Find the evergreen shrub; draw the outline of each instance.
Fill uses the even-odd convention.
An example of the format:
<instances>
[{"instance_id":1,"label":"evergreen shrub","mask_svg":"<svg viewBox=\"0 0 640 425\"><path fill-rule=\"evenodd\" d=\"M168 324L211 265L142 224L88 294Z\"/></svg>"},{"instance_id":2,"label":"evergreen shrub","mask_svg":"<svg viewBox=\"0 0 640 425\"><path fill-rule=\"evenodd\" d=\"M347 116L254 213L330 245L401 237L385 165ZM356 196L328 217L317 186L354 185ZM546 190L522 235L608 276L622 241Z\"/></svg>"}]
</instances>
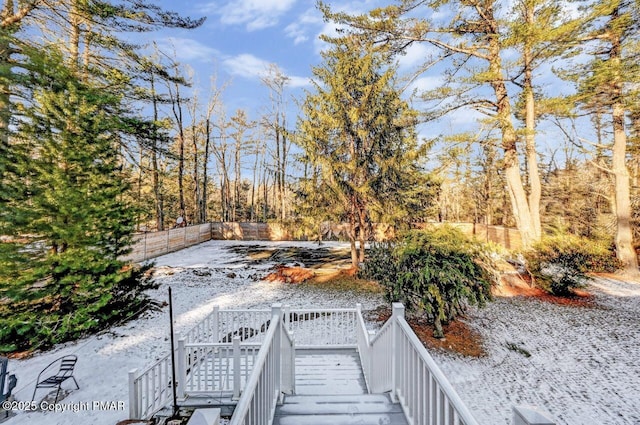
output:
<instances>
[{"instance_id":1,"label":"evergreen shrub","mask_svg":"<svg viewBox=\"0 0 640 425\"><path fill-rule=\"evenodd\" d=\"M409 232L398 242L373 244L363 268L363 273L366 278L376 280L384 286L388 302L401 302L412 312L425 315L434 325L434 336L443 337L442 324L450 322L465 311L467 304L483 305L491 298L490 291L491 283L495 281L495 276L492 272L491 257L480 243L470 240L458 230L451 227L446 226L433 229Z\"/></svg>"},{"instance_id":2,"label":"evergreen shrub","mask_svg":"<svg viewBox=\"0 0 640 425\"><path fill-rule=\"evenodd\" d=\"M559 233L543 238L524 254L528 269L538 285L549 292L558 295L570 295L573 289L583 287L590 277L587 273L613 272L621 267L621 263L616 257L611 245L600 241L595 241L584 237L563 233Z\"/></svg>"},{"instance_id":3,"label":"evergreen shrub","mask_svg":"<svg viewBox=\"0 0 640 425\"><path fill-rule=\"evenodd\" d=\"M56 344L81 338L98 332L116 324L133 318L152 306L152 302L142 291L158 286L147 276L147 271L150 266L136 267L112 260L106 261L95 258L88 262L71 261L61 257L54 274L46 275L39 280L26 285L27 279L23 276L19 285L0 294L0 353L6 353L50 348Z\"/></svg>"}]
</instances>

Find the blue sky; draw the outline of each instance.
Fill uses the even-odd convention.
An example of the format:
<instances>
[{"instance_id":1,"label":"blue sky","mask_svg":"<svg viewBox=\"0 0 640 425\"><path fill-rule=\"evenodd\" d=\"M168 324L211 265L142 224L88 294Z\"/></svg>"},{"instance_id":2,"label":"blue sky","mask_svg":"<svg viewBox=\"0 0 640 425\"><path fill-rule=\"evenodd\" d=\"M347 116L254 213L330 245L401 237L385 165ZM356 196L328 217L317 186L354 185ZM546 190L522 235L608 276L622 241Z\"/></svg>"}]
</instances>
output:
<instances>
[{"instance_id":1,"label":"blue sky","mask_svg":"<svg viewBox=\"0 0 640 425\"><path fill-rule=\"evenodd\" d=\"M315 2L310 0L273 0L199 1L189 2L187 6L176 7L175 2L165 0L161 2L164 7L194 17L207 16L207 20L202 27L194 30L172 30L154 34L157 42L166 52L171 52L175 45L178 61L193 67L195 83L205 88L209 86L210 75L217 73L218 83L229 82L224 97L227 110L231 113L239 108L245 108L250 115L257 114L262 107L268 103L268 91L260 81L270 63L277 64L290 79L288 90L290 94L301 95L302 88L309 86L312 65L319 63L320 44L317 37L325 27L322 17L315 7Z\"/></svg>"},{"instance_id":2,"label":"blue sky","mask_svg":"<svg viewBox=\"0 0 640 425\"><path fill-rule=\"evenodd\" d=\"M287 90L289 95L301 98L305 88L310 88L311 67L321 63L320 53L326 45L318 38L321 33L330 34L335 33L335 24L324 22L321 13L317 10L315 0L201 0L189 2L187 6L178 6L170 0L162 0L161 6L195 18L206 15L207 20L202 27L194 30L166 30L152 35L164 51L171 53L175 49L178 60L194 69L194 83L205 91L209 87L210 75L217 73L218 83L230 82L225 91L224 100L228 115L243 107L254 119L269 103L268 91L260 81L270 63L274 63L290 78ZM328 2L333 8L354 13L362 13L389 2L382 0L362 0L347 2ZM401 59L401 71L407 72L418 65L427 52L425 45L415 45ZM422 77L414 83L421 87L428 87L438 83L438 77Z\"/></svg>"}]
</instances>

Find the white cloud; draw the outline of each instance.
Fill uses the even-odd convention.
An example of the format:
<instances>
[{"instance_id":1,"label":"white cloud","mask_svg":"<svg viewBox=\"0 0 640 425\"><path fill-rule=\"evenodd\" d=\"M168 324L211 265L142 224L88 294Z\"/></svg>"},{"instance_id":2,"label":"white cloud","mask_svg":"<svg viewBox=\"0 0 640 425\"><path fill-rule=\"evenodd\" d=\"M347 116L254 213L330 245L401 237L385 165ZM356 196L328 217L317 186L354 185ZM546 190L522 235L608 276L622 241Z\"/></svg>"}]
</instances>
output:
<instances>
[{"instance_id":1,"label":"white cloud","mask_svg":"<svg viewBox=\"0 0 640 425\"><path fill-rule=\"evenodd\" d=\"M239 76L248 79L258 79L267 75L269 67L271 63L263 59L257 57L251 54L246 53L227 58L223 62L229 73L235 76ZM293 88L305 87L311 84L309 78L289 75L283 70L284 73L289 79L287 86Z\"/></svg>"},{"instance_id":2,"label":"white cloud","mask_svg":"<svg viewBox=\"0 0 640 425\"><path fill-rule=\"evenodd\" d=\"M289 76L289 80L287 84L288 87L295 88L300 88L307 87L311 86L311 81L309 78L305 77L293 76Z\"/></svg>"},{"instance_id":3,"label":"white cloud","mask_svg":"<svg viewBox=\"0 0 640 425\"><path fill-rule=\"evenodd\" d=\"M292 8L297 0L241 0L237 1L230 1L222 6L216 3L210 3L201 9L206 13L212 13L220 15L220 22L225 25L245 25L248 31L254 31L274 26L278 23L280 17Z\"/></svg>"},{"instance_id":4,"label":"white cloud","mask_svg":"<svg viewBox=\"0 0 640 425\"><path fill-rule=\"evenodd\" d=\"M258 78L265 75L266 71L268 68L269 62L256 57L251 54L246 53L225 59L223 63L232 75L236 75L250 79Z\"/></svg>"},{"instance_id":5,"label":"white cloud","mask_svg":"<svg viewBox=\"0 0 640 425\"><path fill-rule=\"evenodd\" d=\"M437 76L426 76L418 78L412 82L409 86L409 91L411 92L415 91L419 94L423 92L435 89L442 86L444 82L442 78Z\"/></svg>"},{"instance_id":6,"label":"white cloud","mask_svg":"<svg viewBox=\"0 0 640 425\"><path fill-rule=\"evenodd\" d=\"M180 62L199 61L207 62L212 61L215 57L220 56L220 52L213 48L207 46L195 40L187 38L180 38L170 37L156 41L160 50L170 55L175 52L176 58Z\"/></svg>"},{"instance_id":7,"label":"white cloud","mask_svg":"<svg viewBox=\"0 0 640 425\"><path fill-rule=\"evenodd\" d=\"M285 28L285 33L289 38L293 38L296 45L305 42L309 39L314 28L321 27L323 23L322 17L319 11L315 8L307 9L303 14L302 14L293 22L286 27Z\"/></svg>"},{"instance_id":8,"label":"white cloud","mask_svg":"<svg viewBox=\"0 0 640 425\"><path fill-rule=\"evenodd\" d=\"M438 49L423 42L416 42L406 49L405 54L398 57L399 68L406 69L417 67L428 61L430 57L438 54Z\"/></svg>"}]
</instances>

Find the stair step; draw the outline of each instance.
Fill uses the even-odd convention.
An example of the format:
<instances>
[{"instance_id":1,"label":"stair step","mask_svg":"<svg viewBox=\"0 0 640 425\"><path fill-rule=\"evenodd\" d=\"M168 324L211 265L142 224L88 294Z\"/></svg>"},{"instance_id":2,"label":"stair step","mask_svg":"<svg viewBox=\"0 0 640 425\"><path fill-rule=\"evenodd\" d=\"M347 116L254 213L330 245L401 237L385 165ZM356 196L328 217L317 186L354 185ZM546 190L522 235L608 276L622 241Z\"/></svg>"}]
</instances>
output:
<instances>
[{"instance_id":1,"label":"stair step","mask_svg":"<svg viewBox=\"0 0 640 425\"><path fill-rule=\"evenodd\" d=\"M383 394L356 394L354 395L334 395L308 396L300 395L286 396L283 405L278 406L276 410L273 425L378 425L382 424L391 425L407 425L406 419L399 404L392 403L388 396Z\"/></svg>"},{"instance_id":2,"label":"stair step","mask_svg":"<svg viewBox=\"0 0 640 425\"><path fill-rule=\"evenodd\" d=\"M275 417L272 425L378 425L382 424L389 425L408 425L403 413L383 413L381 414L368 414L346 415L295 415L283 417Z\"/></svg>"},{"instance_id":3,"label":"stair step","mask_svg":"<svg viewBox=\"0 0 640 425\"><path fill-rule=\"evenodd\" d=\"M325 395L311 396L291 395L285 397L285 404L306 403L316 403L320 404L335 403L390 403L390 400L388 396L383 394L358 394L354 395Z\"/></svg>"},{"instance_id":4,"label":"stair step","mask_svg":"<svg viewBox=\"0 0 640 425\"><path fill-rule=\"evenodd\" d=\"M317 403L298 403L294 404L287 404L280 406L276 414L280 416L299 415L355 415L368 414L391 413L402 413L401 407L396 404L372 403L329 403L325 404Z\"/></svg>"}]
</instances>

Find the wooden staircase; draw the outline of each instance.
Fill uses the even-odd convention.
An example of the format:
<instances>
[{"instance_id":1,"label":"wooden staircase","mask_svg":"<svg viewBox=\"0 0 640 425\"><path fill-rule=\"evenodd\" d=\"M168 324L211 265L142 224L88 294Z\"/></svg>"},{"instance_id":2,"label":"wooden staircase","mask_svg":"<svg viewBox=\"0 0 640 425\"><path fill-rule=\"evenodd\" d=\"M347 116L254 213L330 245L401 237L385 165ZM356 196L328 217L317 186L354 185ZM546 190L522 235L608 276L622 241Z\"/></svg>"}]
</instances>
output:
<instances>
[{"instance_id":1,"label":"wooden staircase","mask_svg":"<svg viewBox=\"0 0 640 425\"><path fill-rule=\"evenodd\" d=\"M367 394L366 386L358 354L354 349L326 351L300 350L296 354L296 395L286 396L283 404L277 407L273 424L280 425L407 425L407 421L399 404L392 403L387 394Z\"/></svg>"}]
</instances>

